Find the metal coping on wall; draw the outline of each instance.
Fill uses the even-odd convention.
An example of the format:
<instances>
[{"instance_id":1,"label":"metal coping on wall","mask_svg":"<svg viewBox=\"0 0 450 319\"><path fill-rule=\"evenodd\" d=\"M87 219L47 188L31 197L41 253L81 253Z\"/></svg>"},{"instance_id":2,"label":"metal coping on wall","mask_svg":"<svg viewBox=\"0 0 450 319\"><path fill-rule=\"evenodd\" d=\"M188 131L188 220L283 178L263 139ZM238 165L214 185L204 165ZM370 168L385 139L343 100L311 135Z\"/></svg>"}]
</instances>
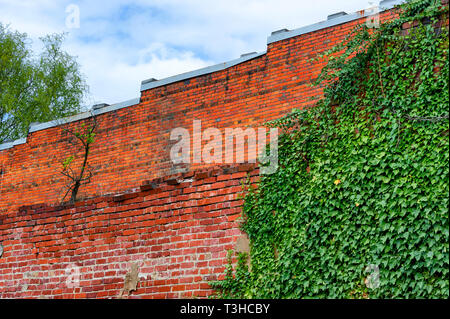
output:
<instances>
[{"instance_id":1,"label":"metal coping on wall","mask_svg":"<svg viewBox=\"0 0 450 319\"><path fill-rule=\"evenodd\" d=\"M123 108L139 104L141 98L135 98L129 100L110 105L105 106L101 108L96 109L85 112L68 117L48 122L35 124L30 125L29 129L29 133L47 129L53 127L64 124L81 120L91 117L93 115L97 115L117 110ZM14 146L26 143L27 139L26 137L10 142L0 144L0 151L14 147Z\"/></svg>"},{"instance_id":2,"label":"metal coping on wall","mask_svg":"<svg viewBox=\"0 0 450 319\"><path fill-rule=\"evenodd\" d=\"M267 44L269 44L308 33L335 26L372 15L372 11L368 10L362 10L352 14L338 15L333 18L333 13L329 16L331 19L296 29L277 33L270 35L267 39ZM380 12L391 9L400 4L404 2L404 0L385 0L380 2L379 7Z\"/></svg>"},{"instance_id":3,"label":"metal coping on wall","mask_svg":"<svg viewBox=\"0 0 450 319\"><path fill-rule=\"evenodd\" d=\"M203 75L208 74L226 69L236 65L247 61L261 56L267 53L265 51L260 53L253 53L243 54L240 58L210 66L196 70L180 74L159 80L150 81L146 80L142 81L140 90L141 92L147 90L166 85L172 83L177 82L196 77Z\"/></svg>"}]
</instances>

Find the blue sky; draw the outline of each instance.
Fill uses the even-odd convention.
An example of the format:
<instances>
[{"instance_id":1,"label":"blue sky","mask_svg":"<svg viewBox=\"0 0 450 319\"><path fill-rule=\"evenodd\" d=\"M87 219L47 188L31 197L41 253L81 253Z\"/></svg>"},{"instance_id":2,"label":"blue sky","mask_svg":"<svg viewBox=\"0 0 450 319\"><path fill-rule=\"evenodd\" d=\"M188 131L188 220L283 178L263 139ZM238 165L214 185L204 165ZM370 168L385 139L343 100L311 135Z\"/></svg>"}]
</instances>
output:
<instances>
[{"instance_id":1,"label":"blue sky","mask_svg":"<svg viewBox=\"0 0 450 319\"><path fill-rule=\"evenodd\" d=\"M237 58L243 53L265 51L267 37L272 31L284 28L293 29L321 21L326 19L327 15L342 11L350 13L378 4L378 1L358 0L223 0L137 0L133 1L117 0L102 1L84 0L77 1L51 0L0 0L0 22L10 25L11 29L26 33L32 38L35 49L39 50L39 37L52 33L67 32L64 48L70 54L76 56L90 88L90 94L86 101L87 105L102 102L112 104L139 96L140 81L151 77L159 79ZM79 10L79 27L71 27L70 20L74 11L68 10L75 5Z\"/></svg>"}]
</instances>

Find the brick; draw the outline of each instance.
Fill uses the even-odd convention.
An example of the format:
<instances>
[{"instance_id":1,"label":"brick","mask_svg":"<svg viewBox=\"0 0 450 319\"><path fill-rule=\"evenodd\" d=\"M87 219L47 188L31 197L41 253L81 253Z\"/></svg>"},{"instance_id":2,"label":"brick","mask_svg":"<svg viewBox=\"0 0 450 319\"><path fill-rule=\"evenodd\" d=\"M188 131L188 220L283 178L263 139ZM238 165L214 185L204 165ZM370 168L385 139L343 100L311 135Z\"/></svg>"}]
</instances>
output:
<instances>
[{"instance_id":1,"label":"brick","mask_svg":"<svg viewBox=\"0 0 450 319\"><path fill-rule=\"evenodd\" d=\"M243 201L236 196L242 191L241 183L251 176L250 182L255 185L260 174L254 163L223 165L191 164L185 173L176 174L178 167L173 166L168 155L170 130L177 127L192 128L192 118L201 119L203 128L256 127L270 120L274 120L296 108L313 106L311 99L322 97L322 88L310 88L309 83L318 76L322 64L305 65L305 61L339 43L354 26L366 20L362 19L347 23L269 44L265 54L225 70L141 92L140 103L98 116L99 129L88 160L97 167L92 182L81 188L79 203L53 206L47 203L61 202L60 194L68 181L56 174L69 151L63 128L74 127L85 120L30 133L25 143L0 151L0 240L5 248L0 265L0 295L5 298L118 298L127 277L131 278L137 263L139 282L129 298L171 298L185 296L208 297L214 292L205 280L223 278L226 262L226 251L234 247L238 238L242 235L236 220L241 214ZM80 288L73 289L66 286L67 271L74 271L80 266ZM394 12L383 12L382 19L395 18ZM404 31L413 25L403 24Z\"/></svg>"}]
</instances>

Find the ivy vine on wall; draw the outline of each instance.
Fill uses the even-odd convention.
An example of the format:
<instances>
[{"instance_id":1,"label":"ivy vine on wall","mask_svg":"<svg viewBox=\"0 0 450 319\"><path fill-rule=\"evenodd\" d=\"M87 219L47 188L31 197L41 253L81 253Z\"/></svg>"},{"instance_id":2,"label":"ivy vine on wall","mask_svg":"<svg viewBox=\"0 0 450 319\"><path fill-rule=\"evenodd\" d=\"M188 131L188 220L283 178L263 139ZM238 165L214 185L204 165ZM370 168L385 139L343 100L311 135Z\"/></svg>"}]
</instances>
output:
<instances>
[{"instance_id":1,"label":"ivy vine on wall","mask_svg":"<svg viewBox=\"0 0 450 319\"><path fill-rule=\"evenodd\" d=\"M256 188L251 188L245 196L243 229L251 240L251 272L247 267L244 255L240 255L235 271L230 260L225 279L211 284L223 298L449 298L449 293L449 70L448 7L435 0L417 0L401 4L399 18L382 24L379 29L370 29L365 25L358 26L340 45L317 58L328 61L315 84L324 85L324 98L313 108L298 110L281 119L267 124L283 129L279 144L279 169L275 174L263 176ZM412 24L410 29L401 28L406 23Z\"/></svg>"}]
</instances>

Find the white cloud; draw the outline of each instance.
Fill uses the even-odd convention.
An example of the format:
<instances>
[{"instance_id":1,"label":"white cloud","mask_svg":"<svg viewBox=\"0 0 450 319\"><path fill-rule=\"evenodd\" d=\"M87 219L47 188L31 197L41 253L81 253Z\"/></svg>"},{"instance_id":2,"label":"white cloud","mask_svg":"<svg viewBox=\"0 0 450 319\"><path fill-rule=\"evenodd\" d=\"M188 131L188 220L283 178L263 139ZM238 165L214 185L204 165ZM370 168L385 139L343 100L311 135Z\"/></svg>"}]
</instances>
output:
<instances>
[{"instance_id":1,"label":"white cloud","mask_svg":"<svg viewBox=\"0 0 450 319\"><path fill-rule=\"evenodd\" d=\"M83 69L88 79L93 94L92 98L88 101L90 104L102 102L105 102L110 104L129 99L139 97L140 82L145 79L152 77L160 79L166 77L176 74L193 70L209 65L213 61L205 61L195 57L194 52L184 51L175 51L168 48L163 44L153 44L148 47L140 50L136 54L138 57L134 63L126 63L120 59L121 54L113 55L110 51L113 45L105 45L99 49L96 45L84 46L82 50L78 50L79 55L79 59L83 64Z\"/></svg>"},{"instance_id":2,"label":"white cloud","mask_svg":"<svg viewBox=\"0 0 450 319\"><path fill-rule=\"evenodd\" d=\"M69 32L65 47L70 54L77 56L91 89L92 96L87 102L105 102L112 103L139 96L139 87L142 80L152 77L161 78L236 58L242 53L265 50L267 37L271 31L283 28L292 29L324 20L330 14L342 11L350 13L370 6L369 1L363 0L246 0L217 0L213 1L195 0L135 0L131 3L125 0L94 1L86 0L73 1L33 0L0 0L0 22L10 24L11 28L27 33L34 39L49 33ZM68 29L65 25L66 7L71 4L79 5L80 11L80 29Z\"/></svg>"}]
</instances>

